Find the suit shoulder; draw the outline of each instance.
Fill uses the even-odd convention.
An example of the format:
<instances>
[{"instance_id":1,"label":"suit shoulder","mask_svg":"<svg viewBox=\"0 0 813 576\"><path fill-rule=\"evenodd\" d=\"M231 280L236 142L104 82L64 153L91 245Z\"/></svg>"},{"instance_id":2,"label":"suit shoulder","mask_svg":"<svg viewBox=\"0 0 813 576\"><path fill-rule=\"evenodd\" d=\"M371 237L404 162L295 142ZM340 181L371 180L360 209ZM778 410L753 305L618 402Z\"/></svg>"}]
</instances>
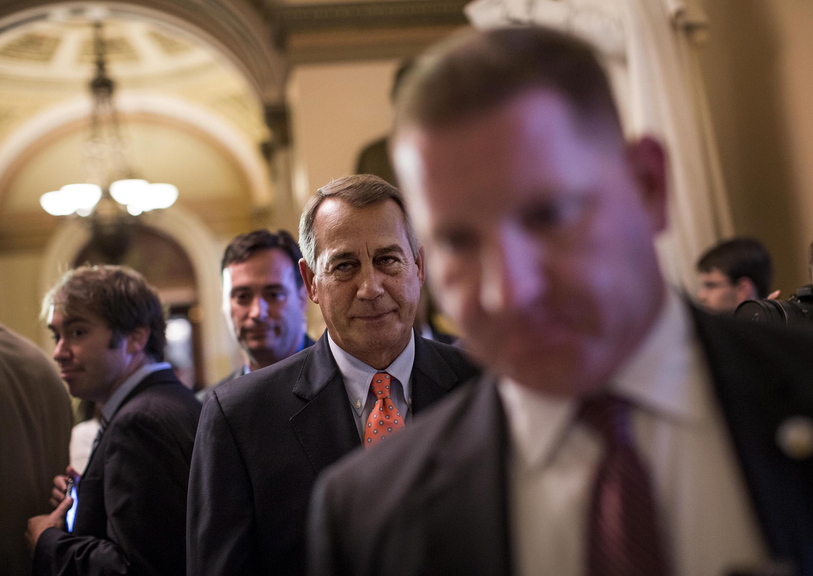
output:
<instances>
[{"instance_id":1,"label":"suit shoulder","mask_svg":"<svg viewBox=\"0 0 813 576\"><path fill-rule=\"evenodd\" d=\"M311 347L305 349L285 359L266 367L224 382L213 390L221 401L228 399L254 396L258 388L266 389L278 382L293 382L301 371L311 352Z\"/></svg>"},{"instance_id":2,"label":"suit shoulder","mask_svg":"<svg viewBox=\"0 0 813 576\"><path fill-rule=\"evenodd\" d=\"M711 315L699 310L694 310L695 322L701 341L707 349L723 354L740 357L745 361L789 366L794 365L804 365L813 367L813 355L809 353L813 348L813 323L808 327L776 325L759 322L751 322L735 318L728 318Z\"/></svg>"},{"instance_id":3,"label":"suit shoulder","mask_svg":"<svg viewBox=\"0 0 813 576\"><path fill-rule=\"evenodd\" d=\"M122 406L115 419L128 415L135 418L144 417L171 420L179 420L184 416L196 419L200 416L201 405L192 391L184 386L179 380L172 378L157 382L139 391Z\"/></svg>"}]
</instances>

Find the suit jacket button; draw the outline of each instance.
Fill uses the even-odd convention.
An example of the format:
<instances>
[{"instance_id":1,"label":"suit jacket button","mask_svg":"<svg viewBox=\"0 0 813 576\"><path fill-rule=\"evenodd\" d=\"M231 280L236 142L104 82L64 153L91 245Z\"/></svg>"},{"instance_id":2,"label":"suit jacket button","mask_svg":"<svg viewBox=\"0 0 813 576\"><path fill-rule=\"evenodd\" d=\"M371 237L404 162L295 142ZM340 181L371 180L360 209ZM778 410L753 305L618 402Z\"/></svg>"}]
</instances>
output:
<instances>
[{"instance_id":1,"label":"suit jacket button","mask_svg":"<svg viewBox=\"0 0 813 576\"><path fill-rule=\"evenodd\" d=\"M777 442L780 448L785 455L795 460L804 460L813 456L813 420L809 417L800 415L788 418L781 423L777 430L776 437Z\"/></svg>"}]
</instances>

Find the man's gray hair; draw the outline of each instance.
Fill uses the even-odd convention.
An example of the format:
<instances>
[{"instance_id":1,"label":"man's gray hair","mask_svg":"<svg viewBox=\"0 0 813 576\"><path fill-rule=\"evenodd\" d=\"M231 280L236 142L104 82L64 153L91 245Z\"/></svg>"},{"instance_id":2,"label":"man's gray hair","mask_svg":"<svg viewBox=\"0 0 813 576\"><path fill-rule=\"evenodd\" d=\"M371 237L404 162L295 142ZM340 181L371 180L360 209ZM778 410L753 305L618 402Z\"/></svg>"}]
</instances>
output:
<instances>
[{"instance_id":1,"label":"man's gray hair","mask_svg":"<svg viewBox=\"0 0 813 576\"><path fill-rule=\"evenodd\" d=\"M384 202L391 199L400 207L409 244L414 258L418 257L419 243L407 211L403 195L399 190L378 176L363 174L335 179L317 190L316 194L309 199L305 206L299 225L299 234L300 246L305 260L308 266L312 271L316 271L316 260L318 253L314 231L313 227L317 211L325 199L332 198L346 202L356 208L362 208Z\"/></svg>"}]
</instances>

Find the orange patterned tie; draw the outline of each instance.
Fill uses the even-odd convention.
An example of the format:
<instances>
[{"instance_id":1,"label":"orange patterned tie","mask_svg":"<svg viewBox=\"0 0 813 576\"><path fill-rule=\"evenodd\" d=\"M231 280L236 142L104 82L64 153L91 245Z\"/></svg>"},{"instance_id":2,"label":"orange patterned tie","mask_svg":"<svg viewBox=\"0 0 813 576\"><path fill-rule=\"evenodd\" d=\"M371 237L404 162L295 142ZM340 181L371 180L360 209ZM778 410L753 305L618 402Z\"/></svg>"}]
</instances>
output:
<instances>
[{"instance_id":1,"label":"orange patterned tie","mask_svg":"<svg viewBox=\"0 0 813 576\"><path fill-rule=\"evenodd\" d=\"M391 375L381 372L374 376L371 385L371 389L376 401L366 423L363 442L365 447L370 447L404 428L404 420L391 398Z\"/></svg>"}]
</instances>

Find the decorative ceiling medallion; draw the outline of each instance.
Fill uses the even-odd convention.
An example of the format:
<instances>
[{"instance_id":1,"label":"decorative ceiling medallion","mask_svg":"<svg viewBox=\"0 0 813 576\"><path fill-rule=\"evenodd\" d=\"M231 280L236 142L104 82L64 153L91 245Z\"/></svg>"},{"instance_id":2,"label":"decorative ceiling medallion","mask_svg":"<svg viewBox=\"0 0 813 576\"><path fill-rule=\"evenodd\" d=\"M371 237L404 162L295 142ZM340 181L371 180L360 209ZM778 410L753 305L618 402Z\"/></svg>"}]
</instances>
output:
<instances>
[{"instance_id":1,"label":"decorative ceiling medallion","mask_svg":"<svg viewBox=\"0 0 813 576\"><path fill-rule=\"evenodd\" d=\"M120 37L111 37L105 40L106 54L107 63L135 62L139 62L140 57L136 49L127 38L119 36ZM89 37L82 42L77 61L78 64L91 64L95 62L94 39Z\"/></svg>"},{"instance_id":2,"label":"decorative ceiling medallion","mask_svg":"<svg viewBox=\"0 0 813 576\"><path fill-rule=\"evenodd\" d=\"M177 38L168 36L150 29L148 33L151 38L160 48L166 55L176 55L189 52L193 49L192 45Z\"/></svg>"},{"instance_id":3,"label":"decorative ceiling medallion","mask_svg":"<svg viewBox=\"0 0 813 576\"><path fill-rule=\"evenodd\" d=\"M23 61L36 62L50 62L60 44L60 38L38 33L26 33L12 40L4 45L0 49L0 57L5 58Z\"/></svg>"}]
</instances>

